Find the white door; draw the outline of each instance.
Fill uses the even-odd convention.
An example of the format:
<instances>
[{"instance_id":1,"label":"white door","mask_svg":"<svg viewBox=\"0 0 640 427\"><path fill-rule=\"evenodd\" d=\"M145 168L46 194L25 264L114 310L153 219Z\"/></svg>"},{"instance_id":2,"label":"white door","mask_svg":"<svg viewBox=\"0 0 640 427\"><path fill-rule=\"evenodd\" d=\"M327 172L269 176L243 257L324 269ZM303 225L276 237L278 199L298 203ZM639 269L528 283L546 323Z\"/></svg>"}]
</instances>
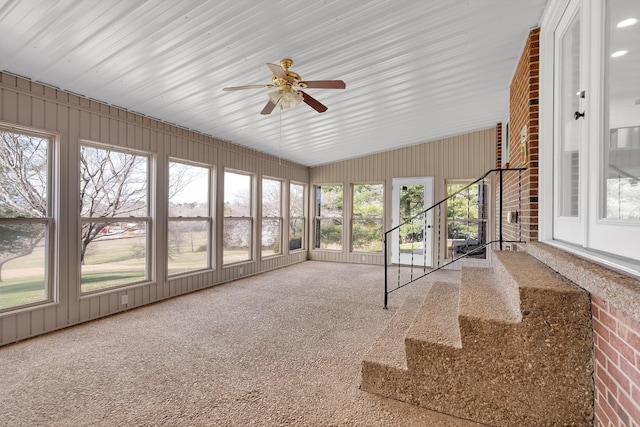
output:
<instances>
[{"instance_id":1,"label":"white door","mask_svg":"<svg viewBox=\"0 0 640 427\"><path fill-rule=\"evenodd\" d=\"M398 227L391 234L391 263L432 267L433 211L416 216L433 205L433 177L416 177L414 178L392 178L392 228Z\"/></svg>"},{"instance_id":2,"label":"white door","mask_svg":"<svg viewBox=\"0 0 640 427\"><path fill-rule=\"evenodd\" d=\"M553 238L580 245L584 245L585 223L585 196L583 192L587 187L581 178L586 168L585 143L586 134L585 105L586 92L583 80L583 68L584 54L582 46L581 0L571 1L557 27L554 36L555 71L554 102L554 216Z\"/></svg>"}]
</instances>

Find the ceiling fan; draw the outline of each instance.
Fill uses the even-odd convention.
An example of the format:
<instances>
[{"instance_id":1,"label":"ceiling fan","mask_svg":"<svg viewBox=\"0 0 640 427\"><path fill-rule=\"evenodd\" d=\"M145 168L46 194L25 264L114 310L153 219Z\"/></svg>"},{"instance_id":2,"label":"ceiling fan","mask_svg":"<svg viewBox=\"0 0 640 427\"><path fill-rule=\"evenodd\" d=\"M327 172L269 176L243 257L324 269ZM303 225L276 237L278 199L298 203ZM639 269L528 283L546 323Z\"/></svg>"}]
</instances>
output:
<instances>
[{"instance_id":1,"label":"ceiling fan","mask_svg":"<svg viewBox=\"0 0 640 427\"><path fill-rule=\"evenodd\" d=\"M261 112L261 114L266 115L270 114L279 103L282 110L298 105L302 101L320 113L325 112L328 108L305 92L300 89L311 88L336 89L345 89L346 85L344 81L340 80L326 80L304 81L299 74L289 70L293 63L292 59L286 58L280 61L280 65L269 63L266 64L273 73L271 84L255 85L250 85L235 87L226 87L222 89L225 91L231 91L248 89L269 88L277 88L277 90L269 93L269 100Z\"/></svg>"}]
</instances>

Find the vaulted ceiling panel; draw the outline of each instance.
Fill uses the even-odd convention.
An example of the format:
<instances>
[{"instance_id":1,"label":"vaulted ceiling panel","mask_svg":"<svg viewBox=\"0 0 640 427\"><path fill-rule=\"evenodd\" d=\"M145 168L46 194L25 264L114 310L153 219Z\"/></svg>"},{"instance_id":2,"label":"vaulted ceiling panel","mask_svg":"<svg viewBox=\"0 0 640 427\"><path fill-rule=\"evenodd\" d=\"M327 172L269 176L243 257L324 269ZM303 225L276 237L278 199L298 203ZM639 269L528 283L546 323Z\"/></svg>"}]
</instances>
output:
<instances>
[{"instance_id":1,"label":"vaulted ceiling panel","mask_svg":"<svg viewBox=\"0 0 640 427\"><path fill-rule=\"evenodd\" d=\"M369 154L494 125L507 116L509 83L529 29L537 25L547 0L389 1L378 0L322 1L294 0L280 1L237 0L233 1L159 0L136 1L0 0L0 69L242 145L311 166ZM271 83L271 73L265 64L289 57L295 61L291 69L307 80L345 80L346 90L307 89L308 93L330 108L321 115L305 105L264 116L259 114L268 99L268 89L223 92L222 87Z\"/></svg>"}]
</instances>

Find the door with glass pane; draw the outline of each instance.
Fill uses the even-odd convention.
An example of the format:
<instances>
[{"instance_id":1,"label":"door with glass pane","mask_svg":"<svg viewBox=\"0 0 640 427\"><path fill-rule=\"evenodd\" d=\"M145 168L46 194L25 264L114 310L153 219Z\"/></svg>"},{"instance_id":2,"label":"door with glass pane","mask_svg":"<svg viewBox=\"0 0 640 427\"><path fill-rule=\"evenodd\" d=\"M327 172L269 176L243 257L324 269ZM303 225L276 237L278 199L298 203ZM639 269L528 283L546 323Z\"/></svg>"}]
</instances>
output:
<instances>
[{"instance_id":1,"label":"door with glass pane","mask_svg":"<svg viewBox=\"0 0 640 427\"><path fill-rule=\"evenodd\" d=\"M584 243L584 198L581 193L583 189L583 184L580 179L584 163L584 153L585 115L584 109L586 93L582 79L582 66L583 56L581 46L581 1L574 0L570 4L556 29L554 37L555 60L554 133L554 239L562 240L581 245Z\"/></svg>"},{"instance_id":2,"label":"door with glass pane","mask_svg":"<svg viewBox=\"0 0 640 427\"><path fill-rule=\"evenodd\" d=\"M433 213L430 211L425 214L420 215L425 209L433 205L433 177L420 177L418 178L393 178L392 183L392 227L398 227L391 235L391 262L410 265L432 266L432 245Z\"/></svg>"}]
</instances>

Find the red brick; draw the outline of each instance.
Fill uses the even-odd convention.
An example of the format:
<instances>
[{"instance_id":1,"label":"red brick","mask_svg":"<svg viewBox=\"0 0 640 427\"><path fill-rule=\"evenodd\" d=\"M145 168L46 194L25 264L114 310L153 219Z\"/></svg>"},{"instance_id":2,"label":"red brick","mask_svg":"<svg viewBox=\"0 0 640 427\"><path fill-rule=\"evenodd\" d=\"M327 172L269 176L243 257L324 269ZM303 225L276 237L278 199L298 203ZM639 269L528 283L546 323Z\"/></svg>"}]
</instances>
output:
<instances>
[{"instance_id":1,"label":"red brick","mask_svg":"<svg viewBox=\"0 0 640 427\"><path fill-rule=\"evenodd\" d=\"M609 426L611 422L617 421L618 418L616 413L612 407L609 404L604 396L597 396L595 404L596 411L604 415L604 417L600 420L603 426Z\"/></svg>"},{"instance_id":2,"label":"red brick","mask_svg":"<svg viewBox=\"0 0 640 427\"><path fill-rule=\"evenodd\" d=\"M635 404L635 402L631 401L624 393L620 393L618 397L618 402L621 409L633 420L640 422L640 407Z\"/></svg>"},{"instance_id":3,"label":"red brick","mask_svg":"<svg viewBox=\"0 0 640 427\"><path fill-rule=\"evenodd\" d=\"M604 340L608 342L610 338L610 332L602 323L597 320L593 320L593 329L595 333L601 336Z\"/></svg>"},{"instance_id":4,"label":"red brick","mask_svg":"<svg viewBox=\"0 0 640 427\"><path fill-rule=\"evenodd\" d=\"M594 352L596 362L600 363L601 366L606 367L607 359L607 357L604 352L600 351L597 347Z\"/></svg>"},{"instance_id":5,"label":"red brick","mask_svg":"<svg viewBox=\"0 0 640 427\"><path fill-rule=\"evenodd\" d=\"M619 362L620 362L620 367L621 371L625 374L632 383L640 388L640 371L636 367L636 366L631 364L626 360L622 358Z\"/></svg>"},{"instance_id":6,"label":"red brick","mask_svg":"<svg viewBox=\"0 0 640 427\"><path fill-rule=\"evenodd\" d=\"M628 426L629 424L629 416L624 409L617 400L615 396L608 392L607 395L607 401L612 409L614 410L618 418L623 425Z\"/></svg>"},{"instance_id":7,"label":"red brick","mask_svg":"<svg viewBox=\"0 0 640 427\"><path fill-rule=\"evenodd\" d=\"M635 354L634 349L627 344L624 340L620 338L617 334L611 333L609 341L612 346L619 352L621 356L629 362L634 364L635 358Z\"/></svg>"},{"instance_id":8,"label":"red brick","mask_svg":"<svg viewBox=\"0 0 640 427\"><path fill-rule=\"evenodd\" d=\"M637 352L640 353L640 337L639 333L632 330L628 325L623 323L619 323L618 328L618 335L631 347Z\"/></svg>"},{"instance_id":9,"label":"red brick","mask_svg":"<svg viewBox=\"0 0 640 427\"><path fill-rule=\"evenodd\" d=\"M591 294L592 305L593 304L595 304L600 308L605 311L608 311L609 307L607 301L593 294Z\"/></svg>"},{"instance_id":10,"label":"red brick","mask_svg":"<svg viewBox=\"0 0 640 427\"><path fill-rule=\"evenodd\" d=\"M624 373L610 362L607 365L607 371L611 376L617 384L624 392L629 393L631 392L631 384L630 380L625 373Z\"/></svg>"},{"instance_id":11,"label":"red brick","mask_svg":"<svg viewBox=\"0 0 640 427\"><path fill-rule=\"evenodd\" d=\"M636 403L636 405L640 406L640 385L639 385L635 384L637 385L632 386L632 398Z\"/></svg>"},{"instance_id":12,"label":"red brick","mask_svg":"<svg viewBox=\"0 0 640 427\"><path fill-rule=\"evenodd\" d=\"M605 388L613 394L616 395L618 394L618 386L612 377L608 374L604 368L599 365L596 368L596 378L602 383ZM602 391L602 394L605 395L606 391Z\"/></svg>"},{"instance_id":13,"label":"red brick","mask_svg":"<svg viewBox=\"0 0 640 427\"><path fill-rule=\"evenodd\" d=\"M611 420L609 415L614 413L608 407L609 411L605 410L604 406L596 404L594 408L595 416L594 423L594 427L606 427L610 424Z\"/></svg>"}]
</instances>

